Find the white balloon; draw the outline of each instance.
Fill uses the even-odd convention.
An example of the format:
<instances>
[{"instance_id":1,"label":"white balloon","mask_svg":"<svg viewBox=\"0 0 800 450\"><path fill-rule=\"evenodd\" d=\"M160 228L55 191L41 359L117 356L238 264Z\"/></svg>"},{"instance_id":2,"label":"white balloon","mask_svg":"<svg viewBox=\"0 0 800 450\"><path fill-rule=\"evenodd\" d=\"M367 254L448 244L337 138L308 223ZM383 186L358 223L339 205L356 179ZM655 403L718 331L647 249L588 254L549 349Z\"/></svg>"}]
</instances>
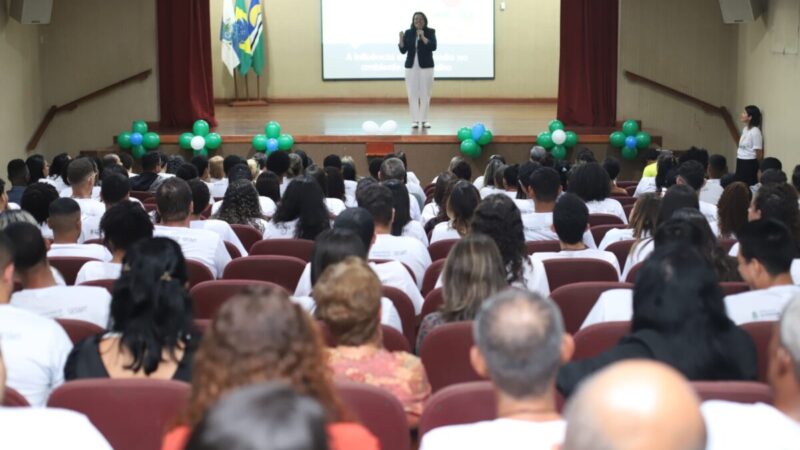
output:
<instances>
[{"instance_id":1,"label":"white balloon","mask_svg":"<svg viewBox=\"0 0 800 450\"><path fill-rule=\"evenodd\" d=\"M551 133L552 141L557 145L563 145L566 139L566 133L562 130L557 130Z\"/></svg>"},{"instance_id":2,"label":"white balloon","mask_svg":"<svg viewBox=\"0 0 800 450\"><path fill-rule=\"evenodd\" d=\"M366 121L362 124L362 128L366 133L370 133L374 134L379 132L380 130L380 126L374 121L369 120L371 121Z\"/></svg>"},{"instance_id":3,"label":"white balloon","mask_svg":"<svg viewBox=\"0 0 800 450\"><path fill-rule=\"evenodd\" d=\"M397 131L398 125L396 121L392 120L389 120L385 122L380 126L380 131L383 133L393 133Z\"/></svg>"},{"instance_id":4,"label":"white balloon","mask_svg":"<svg viewBox=\"0 0 800 450\"><path fill-rule=\"evenodd\" d=\"M195 136L191 139L190 144L192 149L198 151L204 148L206 144L204 137L200 136Z\"/></svg>"}]
</instances>

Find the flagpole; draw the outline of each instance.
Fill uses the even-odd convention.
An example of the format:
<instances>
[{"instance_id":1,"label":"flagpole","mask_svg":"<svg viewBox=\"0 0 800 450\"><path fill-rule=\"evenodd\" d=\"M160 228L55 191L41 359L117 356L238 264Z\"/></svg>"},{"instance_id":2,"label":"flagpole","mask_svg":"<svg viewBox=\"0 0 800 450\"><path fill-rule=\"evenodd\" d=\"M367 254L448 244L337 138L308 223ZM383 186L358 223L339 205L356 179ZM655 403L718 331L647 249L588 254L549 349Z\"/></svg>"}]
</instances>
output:
<instances>
[{"instance_id":1,"label":"flagpole","mask_svg":"<svg viewBox=\"0 0 800 450\"><path fill-rule=\"evenodd\" d=\"M237 79L236 72L234 71L233 75L235 94L235 100L239 100L238 82Z\"/></svg>"}]
</instances>

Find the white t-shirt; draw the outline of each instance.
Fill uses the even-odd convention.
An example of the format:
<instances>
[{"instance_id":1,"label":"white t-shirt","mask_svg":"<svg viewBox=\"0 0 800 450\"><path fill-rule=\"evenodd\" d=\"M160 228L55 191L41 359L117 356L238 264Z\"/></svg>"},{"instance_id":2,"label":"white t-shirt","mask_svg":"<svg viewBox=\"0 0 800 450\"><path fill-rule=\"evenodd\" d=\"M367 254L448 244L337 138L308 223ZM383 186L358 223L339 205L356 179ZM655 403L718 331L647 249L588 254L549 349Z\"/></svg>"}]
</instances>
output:
<instances>
[{"instance_id":1,"label":"white t-shirt","mask_svg":"<svg viewBox=\"0 0 800 450\"><path fill-rule=\"evenodd\" d=\"M111 296L106 289L100 287L84 286L54 286L45 288L33 289L26 289L13 293L10 300L11 305L52 319L61 318L82 320L93 323L103 328L108 328L110 311Z\"/></svg>"},{"instance_id":2,"label":"white t-shirt","mask_svg":"<svg viewBox=\"0 0 800 450\"><path fill-rule=\"evenodd\" d=\"M335 217L342 213L346 209L346 205L342 200L335 198L325 198L325 203L328 210L329 214Z\"/></svg>"},{"instance_id":3,"label":"white t-shirt","mask_svg":"<svg viewBox=\"0 0 800 450\"><path fill-rule=\"evenodd\" d=\"M473 182L473 186L480 191L485 185L484 184L484 179L485 179L484 175L479 175Z\"/></svg>"},{"instance_id":4,"label":"white t-shirt","mask_svg":"<svg viewBox=\"0 0 800 450\"><path fill-rule=\"evenodd\" d=\"M102 234L100 228L100 223L103 216L82 215L81 219L82 231L81 235L79 239L79 243L82 243L90 239L98 239L102 237ZM52 231L48 226L49 238L53 237Z\"/></svg>"},{"instance_id":5,"label":"white t-shirt","mask_svg":"<svg viewBox=\"0 0 800 450\"><path fill-rule=\"evenodd\" d=\"M614 267L618 275L620 274L619 261L613 253L607 251L595 249L585 249L583 250L563 250L559 252L540 252L532 255L533 258L542 261L556 259L570 259L581 258L596 259L608 262Z\"/></svg>"},{"instance_id":6,"label":"white t-shirt","mask_svg":"<svg viewBox=\"0 0 800 450\"><path fill-rule=\"evenodd\" d=\"M415 185L421 186L421 183L419 179L414 172L410 171L407 171L406 174L407 183L417 184Z\"/></svg>"},{"instance_id":7,"label":"white t-shirt","mask_svg":"<svg viewBox=\"0 0 800 450\"><path fill-rule=\"evenodd\" d=\"M713 232L718 232L717 215L718 209L716 205L701 201L699 203L699 210L707 220Z\"/></svg>"},{"instance_id":8,"label":"white t-shirt","mask_svg":"<svg viewBox=\"0 0 800 450\"><path fill-rule=\"evenodd\" d=\"M654 243L653 239L647 238L632 246L628 254L620 279L621 281L625 281L631 269L637 264L645 260L654 250Z\"/></svg>"},{"instance_id":9,"label":"white t-shirt","mask_svg":"<svg viewBox=\"0 0 800 450\"><path fill-rule=\"evenodd\" d=\"M387 259L400 261L411 269L416 279L418 289L420 289L425 272L431 263L431 259L426 247L418 240L414 238L405 236L395 236L388 234L377 234L374 243L369 252L369 259Z\"/></svg>"},{"instance_id":10,"label":"white t-shirt","mask_svg":"<svg viewBox=\"0 0 800 450\"><path fill-rule=\"evenodd\" d=\"M267 217L272 217L275 212L277 207L274 201L267 197L259 196L259 202L261 209L263 215ZM213 203L211 211L212 215L216 214L219 210L221 206L223 201L221 200Z\"/></svg>"},{"instance_id":11,"label":"white t-shirt","mask_svg":"<svg viewBox=\"0 0 800 450\"><path fill-rule=\"evenodd\" d=\"M447 221L448 222L441 222L434 227L432 231L430 243L432 244L437 241L455 239L461 239L462 236L451 226L451 222Z\"/></svg>"},{"instance_id":12,"label":"white t-shirt","mask_svg":"<svg viewBox=\"0 0 800 450\"><path fill-rule=\"evenodd\" d=\"M411 219L404 227L402 231L402 236L412 237L420 241L423 245L427 247L429 245L428 238L423 226L417 221Z\"/></svg>"},{"instance_id":13,"label":"white t-shirt","mask_svg":"<svg viewBox=\"0 0 800 450\"><path fill-rule=\"evenodd\" d=\"M796 296L800 293L800 286L790 285L781 285L759 290L753 290L725 297L725 304L728 316L738 325L751 322L768 321L777 321L786 305Z\"/></svg>"},{"instance_id":14,"label":"white t-shirt","mask_svg":"<svg viewBox=\"0 0 800 450\"><path fill-rule=\"evenodd\" d=\"M777 409L770 405L761 403L747 404L715 400L704 402L701 407L707 430L707 450L753 449L766 450L796 450L800 441L800 425Z\"/></svg>"},{"instance_id":15,"label":"white t-shirt","mask_svg":"<svg viewBox=\"0 0 800 450\"><path fill-rule=\"evenodd\" d=\"M584 321L580 328L582 329L595 324L614 321L630 321L633 315L632 300L632 289L611 289L604 292L600 295Z\"/></svg>"},{"instance_id":16,"label":"white t-shirt","mask_svg":"<svg viewBox=\"0 0 800 450\"><path fill-rule=\"evenodd\" d=\"M85 198L73 198L79 205L81 209L81 216L96 216L101 217L105 214L106 208L104 204L97 200L93 198L89 199Z\"/></svg>"},{"instance_id":17,"label":"white t-shirt","mask_svg":"<svg viewBox=\"0 0 800 450\"><path fill-rule=\"evenodd\" d=\"M536 292L544 296L548 296L550 293L549 283L544 266L541 260L536 259L531 255L529 255L527 264L523 264L523 276L524 282L517 282L513 283L515 286L525 288L531 291Z\"/></svg>"},{"instance_id":18,"label":"white t-shirt","mask_svg":"<svg viewBox=\"0 0 800 450\"><path fill-rule=\"evenodd\" d=\"M77 285L88 281L114 279L114 280L118 279L121 273L122 264L118 263L94 261L90 261L83 265L77 275L75 283Z\"/></svg>"},{"instance_id":19,"label":"white t-shirt","mask_svg":"<svg viewBox=\"0 0 800 450\"><path fill-rule=\"evenodd\" d=\"M467 424L446 426L434 429L424 435L421 442L420 450L449 450L453 449L466 450L482 450L491 449L514 450L549 450L562 443L565 435L566 423L562 420L543 422L534 422L503 418L493 420Z\"/></svg>"},{"instance_id":20,"label":"white t-shirt","mask_svg":"<svg viewBox=\"0 0 800 450\"><path fill-rule=\"evenodd\" d=\"M160 225L156 225L154 231L154 237L164 237L172 239L178 243L181 247L185 258L195 260L203 264L208 267L215 278L221 277L225 267L231 260L230 255L225 247L222 239L217 233L208 230L179 227L168 227Z\"/></svg>"},{"instance_id":21,"label":"white t-shirt","mask_svg":"<svg viewBox=\"0 0 800 450\"><path fill-rule=\"evenodd\" d=\"M757 127L749 128L745 127L742 132L739 143L737 154L737 159L750 160L757 158L756 149L763 149L763 139L761 130Z\"/></svg>"},{"instance_id":22,"label":"white t-shirt","mask_svg":"<svg viewBox=\"0 0 800 450\"><path fill-rule=\"evenodd\" d=\"M59 244L53 243L47 253L47 258L56 257L83 257L92 258L103 262L111 261L112 257L111 253L105 246L97 244Z\"/></svg>"},{"instance_id":23,"label":"white t-shirt","mask_svg":"<svg viewBox=\"0 0 800 450\"><path fill-rule=\"evenodd\" d=\"M229 183L227 177L216 181L212 181L212 187L210 190L210 194L212 198L220 198L224 197L226 191Z\"/></svg>"},{"instance_id":24,"label":"white t-shirt","mask_svg":"<svg viewBox=\"0 0 800 450\"><path fill-rule=\"evenodd\" d=\"M7 374L6 384L24 396L32 406L44 406L51 391L64 382L64 365L68 355L72 348L72 343L63 328L53 320L10 305L0 305L0 344ZM4 435L2 441L6 443Z\"/></svg>"},{"instance_id":25,"label":"white t-shirt","mask_svg":"<svg viewBox=\"0 0 800 450\"><path fill-rule=\"evenodd\" d=\"M699 198L701 202L705 202L716 206L724 190L721 186L720 179L708 179L703 187L700 191Z\"/></svg>"},{"instance_id":26,"label":"white t-shirt","mask_svg":"<svg viewBox=\"0 0 800 450\"><path fill-rule=\"evenodd\" d=\"M634 193L633 197L638 198L646 193L655 193L657 189L655 177L644 177L640 179L640 180Z\"/></svg>"},{"instance_id":27,"label":"white t-shirt","mask_svg":"<svg viewBox=\"0 0 800 450\"><path fill-rule=\"evenodd\" d=\"M57 175L55 176L51 176L45 179L40 180L40 182L45 182L54 186L59 193L68 187L64 181L62 176Z\"/></svg>"},{"instance_id":28,"label":"white t-shirt","mask_svg":"<svg viewBox=\"0 0 800 450\"><path fill-rule=\"evenodd\" d=\"M632 228L625 228L623 229L611 229L607 231L598 247L599 249L604 250L613 243L625 240L629 240L634 239L633 235L634 231Z\"/></svg>"},{"instance_id":29,"label":"white t-shirt","mask_svg":"<svg viewBox=\"0 0 800 450\"><path fill-rule=\"evenodd\" d=\"M381 300L381 324L389 326L395 329L401 333L403 333L402 322L398 313L393 303L388 298L382 297ZM289 298L295 303L301 306L310 314L312 314L316 308L316 303L312 297L308 296L298 296L296 295Z\"/></svg>"},{"instance_id":30,"label":"white t-shirt","mask_svg":"<svg viewBox=\"0 0 800 450\"><path fill-rule=\"evenodd\" d=\"M617 216L626 224L629 222L623 208L619 201L611 198L607 198L600 201L596 200L585 202L590 214L608 214Z\"/></svg>"},{"instance_id":31,"label":"white t-shirt","mask_svg":"<svg viewBox=\"0 0 800 450\"><path fill-rule=\"evenodd\" d=\"M479 190L480 195L482 199L484 199L489 196L494 194L505 193L505 190L497 188L494 186L485 186Z\"/></svg>"},{"instance_id":32,"label":"white t-shirt","mask_svg":"<svg viewBox=\"0 0 800 450\"><path fill-rule=\"evenodd\" d=\"M237 248L243 257L248 256L248 252L244 247L239 238L228 223L221 220L210 219L206 220L190 221L190 228L195 229L203 229L215 232L225 241L229 242Z\"/></svg>"},{"instance_id":33,"label":"white t-shirt","mask_svg":"<svg viewBox=\"0 0 800 450\"><path fill-rule=\"evenodd\" d=\"M413 195L409 193L409 210L411 219L415 221L421 221L421 209L419 203Z\"/></svg>"},{"instance_id":34,"label":"white t-shirt","mask_svg":"<svg viewBox=\"0 0 800 450\"><path fill-rule=\"evenodd\" d=\"M522 215L534 213L535 211L535 204L534 200L530 199L514 199L514 201L519 210Z\"/></svg>"},{"instance_id":35,"label":"white t-shirt","mask_svg":"<svg viewBox=\"0 0 800 450\"><path fill-rule=\"evenodd\" d=\"M553 212L532 212L521 216L523 225L523 229L526 241L559 240L556 232L552 229L553 221ZM588 229L583 236L583 241L586 246L590 248L596 248L596 244L590 231Z\"/></svg>"},{"instance_id":36,"label":"white t-shirt","mask_svg":"<svg viewBox=\"0 0 800 450\"><path fill-rule=\"evenodd\" d=\"M345 203L346 207L350 208L358 206L356 196L357 182L352 180L344 180L345 194Z\"/></svg>"},{"instance_id":37,"label":"white t-shirt","mask_svg":"<svg viewBox=\"0 0 800 450\"><path fill-rule=\"evenodd\" d=\"M269 221L266 226L263 235L263 239L294 239L299 218L291 221L277 223L272 220Z\"/></svg>"},{"instance_id":38,"label":"white t-shirt","mask_svg":"<svg viewBox=\"0 0 800 450\"><path fill-rule=\"evenodd\" d=\"M0 433L4 449L28 450L41 449L77 450L112 450L111 446L105 438L83 414L65 409L55 408L34 408L0 407Z\"/></svg>"},{"instance_id":39,"label":"white t-shirt","mask_svg":"<svg viewBox=\"0 0 800 450\"><path fill-rule=\"evenodd\" d=\"M91 199L99 201L101 197L101 186L93 186L91 194ZM59 191L59 196L63 198L66 197L73 197L73 190L71 186L66 186L64 189ZM74 199L77 200L79 199Z\"/></svg>"},{"instance_id":40,"label":"white t-shirt","mask_svg":"<svg viewBox=\"0 0 800 450\"><path fill-rule=\"evenodd\" d=\"M440 209L438 205L433 201L425 205L421 213L421 221L423 225L427 223L438 215Z\"/></svg>"},{"instance_id":41,"label":"white t-shirt","mask_svg":"<svg viewBox=\"0 0 800 450\"><path fill-rule=\"evenodd\" d=\"M411 196L411 200L417 204L417 211L419 212L426 199L426 195L419 183L412 183L410 182L405 184L408 191Z\"/></svg>"}]
</instances>

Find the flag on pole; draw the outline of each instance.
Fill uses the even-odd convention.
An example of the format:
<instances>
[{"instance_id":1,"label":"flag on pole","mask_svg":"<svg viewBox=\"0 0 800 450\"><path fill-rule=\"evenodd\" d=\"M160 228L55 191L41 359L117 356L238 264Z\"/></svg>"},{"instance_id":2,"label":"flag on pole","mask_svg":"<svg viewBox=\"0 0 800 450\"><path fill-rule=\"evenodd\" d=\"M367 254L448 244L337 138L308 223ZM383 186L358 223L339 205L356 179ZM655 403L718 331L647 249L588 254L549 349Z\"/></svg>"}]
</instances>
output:
<instances>
[{"instance_id":1,"label":"flag on pole","mask_svg":"<svg viewBox=\"0 0 800 450\"><path fill-rule=\"evenodd\" d=\"M246 23L248 34L239 44L239 58L241 62L239 68L240 74L244 76L251 68L255 71L257 75L261 74L264 65L263 48L263 18L261 0L251 0L249 11L246 17ZM239 16L239 6L240 2L244 8L244 0L237 0L237 20Z\"/></svg>"},{"instance_id":2,"label":"flag on pole","mask_svg":"<svg viewBox=\"0 0 800 450\"><path fill-rule=\"evenodd\" d=\"M250 62L247 60L248 70L241 71L244 63L243 54L241 46L248 38L250 31L250 27L247 12L247 7L244 0L236 0L234 12L234 22L232 38L232 47L237 54L237 58L240 62L239 66L241 75L244 75L249 69Z\"/></svg>"},{"instance_id":3,"label":"flag on pole","mask_svg":"<svg viewBox=\"0 0 800 450\"><path fill-rule=\"evenodd\" d=\"M232 77L235 69L240 63L238 54L233 45L234 38L235 18L233 0L223 0L223 4L222 19L220 31L221 49L221 58Z\"/></svg>"}]
</instances>

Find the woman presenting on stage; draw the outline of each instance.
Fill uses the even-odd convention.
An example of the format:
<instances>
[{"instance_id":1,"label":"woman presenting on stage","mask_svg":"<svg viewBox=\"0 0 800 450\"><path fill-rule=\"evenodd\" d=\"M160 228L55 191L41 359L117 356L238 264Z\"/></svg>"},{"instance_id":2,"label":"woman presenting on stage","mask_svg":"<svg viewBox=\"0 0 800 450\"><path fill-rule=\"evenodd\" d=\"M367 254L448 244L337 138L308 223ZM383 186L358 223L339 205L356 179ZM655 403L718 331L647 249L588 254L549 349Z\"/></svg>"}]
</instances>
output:
<instances>
[{"instance_id":1,"label":"woman presenting on stage","mask_svg":"<svg viewBox=\"0 0 800 450\"><path fill-rule=\"evenodd\" d=\"M736 178L739 181L745 182L749 187L758 183L757 177L759 165L757 158L757 151L763 149L763 136L760 128L762 124L762 115L760 110L757 106L749 105L745 109L741 116L741 120L745 125L741 136L737 153Z\"/></svg>"},{"instance_id":2,"label":"woman presenting on stage","mask_svg":"<svg viewBox=\"0 0 800 450\"><path fill-rule=\"evenodd\" d=\"M427 17L421 12L414 12L411 28L399 33L399 49L402 54L407 54L405 65L406 71L405 78L412 121L412 128L430 128L428 121L427 122L434 74L434 68L433 53L436 49L437 43L434 29L428 27Z\"/></svg>"}]
</instances>

